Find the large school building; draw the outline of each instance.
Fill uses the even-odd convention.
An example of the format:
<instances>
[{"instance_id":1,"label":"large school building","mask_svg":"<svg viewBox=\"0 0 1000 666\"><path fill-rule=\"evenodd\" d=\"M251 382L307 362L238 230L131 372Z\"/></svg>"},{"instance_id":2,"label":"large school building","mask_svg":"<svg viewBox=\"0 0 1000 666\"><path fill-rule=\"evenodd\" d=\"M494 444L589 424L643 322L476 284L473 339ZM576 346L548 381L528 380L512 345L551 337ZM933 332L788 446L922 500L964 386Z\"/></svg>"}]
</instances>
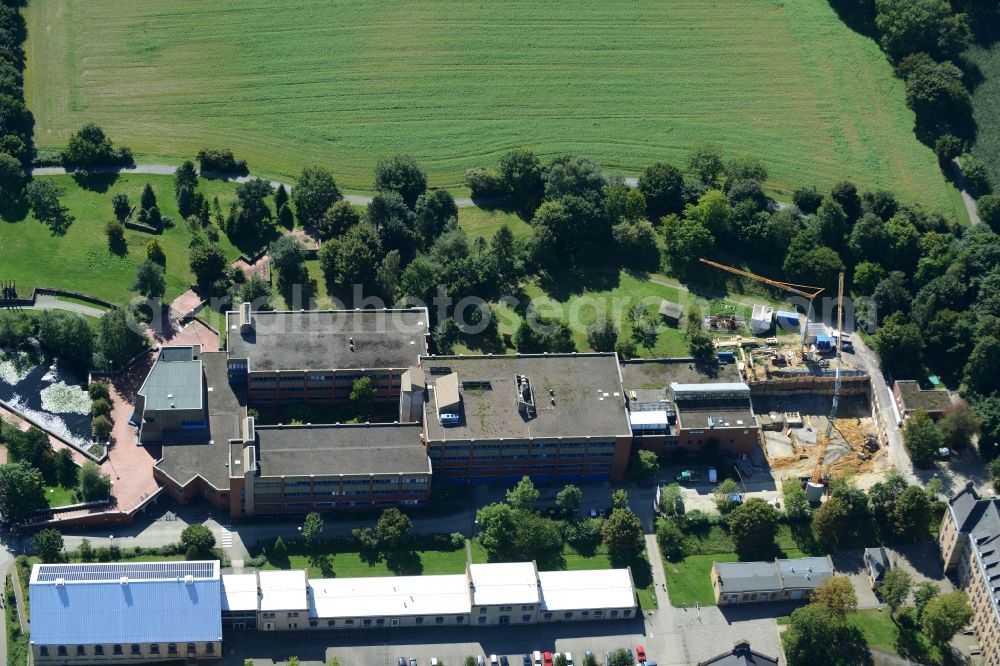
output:
<instances>
[{"instance_id":1,"label":"large school building","mask_svg":"<svg viewBox=\"0 0 1000 666\"><path fill-rule=\"evenodd\" d=\"M421 505L429 499L432 483L466 484L511 483L527 476L540 483L622 480L633 448L644 448L662 455L694 455L713 445L723 458L750 454L759 436L749 391L735 364L721 365L710 376L698 371L686 360L622 363L611 353L444 356L427 355L426 309L254 312L246 305L227 315L227 351L204 352L197 346L162 348L139 394L132 419L138 443L159 445L162 454L153 471L170 498L183 503L201 497L233 516ZM347 401L353 382L363 376L372 378L378 401L398 404L398 418L393 423L270 425L257 424L248 409L271 409L290 404L336 404Z\"/></svg>"}]
</instances>

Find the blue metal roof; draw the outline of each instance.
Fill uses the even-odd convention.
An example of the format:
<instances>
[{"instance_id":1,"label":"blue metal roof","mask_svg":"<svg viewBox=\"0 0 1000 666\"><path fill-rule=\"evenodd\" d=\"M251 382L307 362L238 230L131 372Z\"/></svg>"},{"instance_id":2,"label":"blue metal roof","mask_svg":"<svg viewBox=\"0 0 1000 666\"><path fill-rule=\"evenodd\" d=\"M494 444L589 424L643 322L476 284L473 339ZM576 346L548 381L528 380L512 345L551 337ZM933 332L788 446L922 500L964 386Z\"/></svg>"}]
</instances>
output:
<instances>
[{"instance_id":1,"label":"blue metal roof","mask_svg":"<svg viewBox=\"0 0 1000 666\"><path fill-rule=\"evenodd\" d=\"M143 580L84 582L64 581L32 582L29 590L31 614L31 642L41 645L112 644L221 641L221 584L217 575L212 578Z\"/></svg>"}]
</instances>

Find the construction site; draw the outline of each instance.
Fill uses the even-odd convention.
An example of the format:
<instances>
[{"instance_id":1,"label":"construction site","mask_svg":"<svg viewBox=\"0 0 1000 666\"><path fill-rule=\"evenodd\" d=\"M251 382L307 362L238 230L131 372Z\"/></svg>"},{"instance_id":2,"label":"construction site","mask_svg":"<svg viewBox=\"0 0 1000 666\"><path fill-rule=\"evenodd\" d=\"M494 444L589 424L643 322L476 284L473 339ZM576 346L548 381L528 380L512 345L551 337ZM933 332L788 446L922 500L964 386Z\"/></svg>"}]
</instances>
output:
<instances>
[{"instance_id":1,"label":"construction site","mask_svg":"<svg viewBox=\"0 0 1000 666\"><path fill-rule=\"evenodd\" d=\"M809 318L813 315L812 302L825 289L774 281L745 271L706 260L701 261L714 267L796 295L809 301L806 313L776 311L765 305L754 306L750 328L757 336L736 336L715 340L721 356L732 354L751 392L755 414L761 433L761 448L774 476L800 479L811 486L812 500L832 478L884 472L889 466L884 436L881 432L869 374L863 363L854 356L851 335L843 332L843 273L840 278L836 317L832 326ZM706 318L704 328L724 332L730 322L710 321Z\"/></svg>"}]
</instances>

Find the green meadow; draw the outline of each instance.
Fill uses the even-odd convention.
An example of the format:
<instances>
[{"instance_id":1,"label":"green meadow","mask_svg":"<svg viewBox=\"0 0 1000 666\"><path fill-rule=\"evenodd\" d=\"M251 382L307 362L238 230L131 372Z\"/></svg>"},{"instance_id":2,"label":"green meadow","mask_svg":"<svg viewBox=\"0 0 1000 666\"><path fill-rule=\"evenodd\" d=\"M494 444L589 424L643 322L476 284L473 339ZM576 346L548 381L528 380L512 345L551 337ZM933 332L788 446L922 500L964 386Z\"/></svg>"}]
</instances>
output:
<instances>
[{"instance_id":1,"label":"green meadow","mask_svg":"<svg viewBox=\"0 0 1000 666\"><path fill-rule=\"evenodd\" d=\"M29 25L27 96L36 120L36 140L41 148L62 148L71 132L88 120L101 124L115 141L131 147L141 161L176 161L206 147L229 146L259 174L293 178L306 163L327 164L345 189L371 190L374 161L395 152L412 153L427 167L431 185L462 189L467 168L494 164L501 153L513 147L530 147L546 158L570 152L592 155L610 172L635 174L657 159L683 163L687 151L711 140L729 155L754 154L764 159L771 173L768 189L780 196L803 184L827 189L839 179L854 179L862 188L883 187L953 215L956 202L930 151L913 137L913 115L904 105L903 88L875 43L844 26L825 0L683 0L610 3L599 0L483 3L476 0L390 0L380 3L316 0L291 3L166 0L124 3L117 0L33 0L26 11Z\"/></svg>"}]
</instances>

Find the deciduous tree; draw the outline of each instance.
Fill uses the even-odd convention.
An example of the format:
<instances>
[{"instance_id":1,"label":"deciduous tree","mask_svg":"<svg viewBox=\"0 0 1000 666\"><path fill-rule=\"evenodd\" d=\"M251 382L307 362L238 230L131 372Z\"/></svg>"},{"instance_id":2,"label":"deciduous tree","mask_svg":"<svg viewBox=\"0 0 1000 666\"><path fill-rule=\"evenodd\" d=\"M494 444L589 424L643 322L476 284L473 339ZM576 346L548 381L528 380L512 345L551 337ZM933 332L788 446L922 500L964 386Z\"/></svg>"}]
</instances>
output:
<instances>
[{"instance_id":1,"label":"deciduous tree","mask_svg":"<svg viewBox=\"0 0 1000 666\"><path fill-rule=\"evenodd\" d=\"M811 604L793 611L788 628L781 636L782 645L789 666L811 666L815 664L835 664L838 650L837 639L839 631L839 624L828 607L818 604Z\"/></svg>"},{"instance_id":2,"label":"deciduous tree","mask_svg":"<svg viewBox=\"0 0 1000 666\"><path fill-rule=\"evenodd\" d=\"M847 615L857 609L857 599L852 582L849 577L841 575L834 575L817 587L812 596L812 602L824 606L829 609L834 618L841 624L845 622Z\"/></svg>"},{"instance_id":3,"label":"deciduous tree","mask_svg":"<svg viewBox=\"0 0 1000 666\"><path fill-rule=\"evenodd\" d=\"M682 174L678 168L668 163L659 162L653 164L646 168L638 180L638 189L645 198L647 219L657 224L663 216L670 214L679 215L684 209L684 182Z\"/></svg>"},{"instance_id":4,"label":"deciduous tree","mask_svg":"<svg viewBox=\"0 0 1000 666\"><path fill-rule=\"evenodd\" d=\"M377 161L375 172L375 187L380 192L397 192L411 209L415 206L418 197L427 190L427 178L426 173L413 156L407 155L395 155L395 156Z\"/></svg>"},{"instance_id":5,"label":"deciduous tree","mask_svg":"<svg viewBox=\"0 0 1000 666\"><path fill-rule=\"evenodd\" d=\"M4 516L12 523L18 523L33 516L36 511L46 508L48 504L45 495L41 472L25 463L15 462L0 465L0 515Z\"/></svg>"},{"instance_id":6,"label":"deciduous tree","mask_svg":"<svg viewBox=\"0 0 1000 666\"><path fill-rule=\"evenodd\" d=\"M605 522L602 531L603 541L613 561L622 562L628 562L638 557L644 548L644 538L641 523L635 514L623 508L615 508Z\"/></svg>"},{"instance_id":7,"label":"deciduous tree","mask_svg":"<svg viewBox=\"0 0 1000 666\"><path fill-rule=\"evenodd\" d=\"M139 265L134 283L131 288L140 294L149 298L161 298L165 292L166 286L165 272L163 266L148 258Z\"/></svg>"},{"instance_id":8,"label":"deciduous tree","mask_svg":"<svg viewBox=\"0 0 1000 666\"><path fill-rule=\"evenodd\" d=\"M880 595L893 614L903 605L909 595L912 584L912 578L906 569L898 567L894 567L888 570L884 575L882 583L878 590Z\"/></svg>"},{"instance_id":9,"label":"deciduous tree","mask_svg":"<svg viewBox=\"0 0 1000 666\"><path fill-rule=\"evenodd\" d=\"M82 500L87 502L106 499L110 497L111 485L110 475L101 473L100 469L94 462L86 461L79 471L79 492Z\"/></svg>"},{"instance_id":10,"label":"deciduous tree","mask_svg":"<svg viewBox=\"0 0 1000 666\"><path fill-rule=\"evenodd\" d=\"M317 223L331 206L343 198L331 173L323 167L312 166L304 168L292 190L291 197L295 205L296 213L301 224L306 225Z\"/></svg>"},{"instance_id":11,"label":"deciduous tree","mask_svg":"<svg viewBox=\"0 0 1000 666\"><path fill-rule=\"evenodd\" d=\"M535 487L530 477L524 476L520 482L515 486L507 491L505 500L510 506L516 510L533 511L540 496L539 492Z\"/></svg>"},{"instance_id":12,"label":"deciduous tree","mask_svg":"<svg viewBox=\"0 0 1000 666\"><path fill-rule=\"evenodd\" d=\"M914 465L921 468L926 468L932 466L933 460L937 452L943 445L943 438L937 426L925 412L918 410L908 416L903 429L904 444Z\"/></svg>"},{"instance_id":13,"label":"deciduous tree","mask_svg":"<svg viewBox=\"0 0 1000 666\"><path fill-rule=\"evenodd\" d=\"M966 625L972 619L973 611L969 604L967 594L960 590L938 596L928 601L921 615L921 624L924 634L934 642L941 645L947 643L959 629Z\"/></svg>"},{"instance_id":14,"label":"deciduous tree","mask_svg":"<svg viewBox=\"0 0 1000 666\"><path fill-rule=\"evenodd\" d=\"M579 510L582 500L582 492L579 487L569 484L559 491L556 497L556 503L565 513L570 514L575 511Z\"/></svg>"},{"instance_id":15,"label":"deciduous tree","mask_svg":"<svg viewBox=\"0 0 1000 666\"><path fill-rule=\"evenodd\" d=\"M773 558L777 547L775 540L779 518L778 512L771 504L760 498L751 498L735 508L729 513L729 527L737 552L742 560L760 560Z\"/></svg>"},{"instance_id":16,"label":"deciduous tree","mask_svg":"<svg viewBox=\"0 0 1000 666\"><path fill-rule=\"evenodd\" d=\"M381 548L388 551L398 550L409 544L412 528L412 522L408 516L395 507L391 507L382 512L376 524L375 532L376 538Z\"/></svg>"},{"instance_id":17,"label":"deciduous tree","mask_svg":"<svg viewBox=\"0 0 1000 666\"><path fill-rule=\"evenodd\" d=\"M32 544L36 552L43 562L48 563L59 562L62 558L62 552L64 544L62 536L58 530L49 528L38 531L32 538Z\"/></svg>"},{"instance_id":18,"label":"deciduous tree","mask_svg":"<svg viewBox=\"0 0 1000 666\"><path fill-rule=\"evenodd\" d=\"M323 530L324 522L319 513L315 512L310 512L304 520L301 532L303 540L307 548L314 548L318 542Z\"/></svg>"}]
</instances>

